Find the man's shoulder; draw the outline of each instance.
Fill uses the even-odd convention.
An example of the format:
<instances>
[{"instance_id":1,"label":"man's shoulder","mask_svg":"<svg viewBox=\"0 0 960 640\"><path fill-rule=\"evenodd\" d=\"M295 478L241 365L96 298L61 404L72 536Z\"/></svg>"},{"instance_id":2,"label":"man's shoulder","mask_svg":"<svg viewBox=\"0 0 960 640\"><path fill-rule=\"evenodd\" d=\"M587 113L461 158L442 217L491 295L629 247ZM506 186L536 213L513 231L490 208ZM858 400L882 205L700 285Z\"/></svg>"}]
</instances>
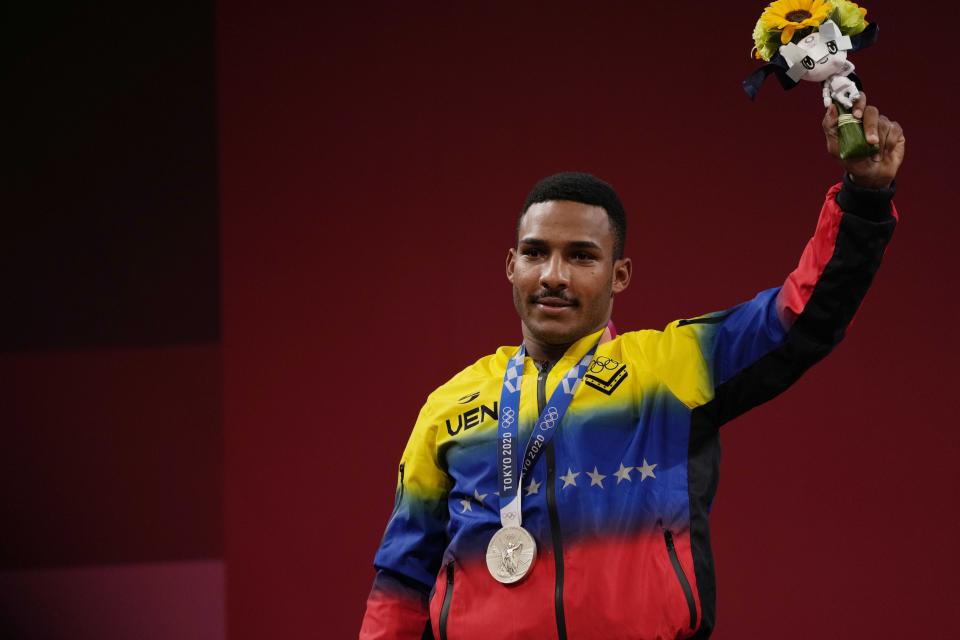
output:
<instances>
[{"instance_id":1,"label":"man's shoulder","mask_svg":"<svg viewBox=\"0 0 960 640\"><path fill-rule=\"evenodd\" d=\"M486 391L486 385L500 385L506 368L506 363L515 352L518 346L502 346L492 353L481 357L471 364L462 369L434 390L430 395L428 401L448 403L452 400L457 403L468 403Z\"/></svg>"},{"instance_id":2,"label":"man's shoulder","mask_svg":"<svg viewBox=\"0 0 960 640\"><path fill-rule=\"evenodd\" d=\"M644 329L628 331L619 335L626 345L636 348L656 348L661 342L675 339L682 336L683 338L694 337L706 327L711 327L721 322L726 316L726 312L713 312L703 315L674 320L668 323L661 329Z\"/></svg>"},{"instance_id":3,"label":"man's shoulder","mask_svg":"<svg viewBox=\"0 0 960 640\"><path fill-rule=\"evenodd\" d=\"M619 348L618 353L627 361L653 371L659 370L665 366L675 366L678 361L688 361L700 359L699 336L703 326L709 326L707 317L677 320L668 323L663 329L647 329L625 332L618 336Z\"/></svg>"},{"instance_id":4,"label":"man's shoulder","mask_svg":"<svg viewBox=\"0 0 960 640\"><path fill-rule=\"evenodd\" d=\"M621 344L621 348L629 351L634 355L638 356L643 352L657 348L662 340L670 337L670 334L685 326L683 320L670 322L662 329L656 329L648 328L626 331L618 335L617 337Z\"/></svg>"}]
</instances>

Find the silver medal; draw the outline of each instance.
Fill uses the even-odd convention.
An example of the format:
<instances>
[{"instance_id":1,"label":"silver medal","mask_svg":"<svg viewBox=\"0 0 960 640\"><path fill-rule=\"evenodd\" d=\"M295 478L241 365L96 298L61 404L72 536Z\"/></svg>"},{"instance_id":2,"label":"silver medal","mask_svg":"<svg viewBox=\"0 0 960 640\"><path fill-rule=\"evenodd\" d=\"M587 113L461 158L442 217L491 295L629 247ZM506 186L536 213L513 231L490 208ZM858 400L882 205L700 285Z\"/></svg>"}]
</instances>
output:
<instances>
[{"instance_id":1,"label":"silver medal","mask_svg":"<svg viewBox=\"0 0 960 640\"><path fill-rule=\"evenodd\" d=\"M487 567L493 578L504 584L510 584L520 581L529 573L536 559L536 542L530 533L521 527L512 526L499 529L494 535L488 545L486 556Z\"/></svg>"}]
</instances>

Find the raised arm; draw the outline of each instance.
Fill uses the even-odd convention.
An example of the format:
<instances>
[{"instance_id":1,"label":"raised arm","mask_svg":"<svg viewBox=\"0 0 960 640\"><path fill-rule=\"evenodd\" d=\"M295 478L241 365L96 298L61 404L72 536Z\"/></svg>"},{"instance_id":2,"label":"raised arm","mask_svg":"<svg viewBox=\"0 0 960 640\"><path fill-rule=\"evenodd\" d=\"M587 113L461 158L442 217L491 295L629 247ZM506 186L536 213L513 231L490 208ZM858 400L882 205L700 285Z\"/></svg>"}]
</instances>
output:
<instances>
[{"instance_id":1,"label":"raised arm","mask_svg":"<svg viewBox=\"0 0 960 640\"><path fill-rule=\"evenodd\" d=\"M448 519L447 494L451 485L448 477L438 464L436 450L436 424L431 415L429 399L418 418L399 465L395 505L374 562L377 571L367 605L360 634L361 640L387 639L396 640L420 640L431 635L426 631L429 625L429 595L440 567L446 540L446 527Z\"/></svg>"},{"instance_id":2,"label":"raised arm","mask_svg":"<svg viewBox=\"0 0 960 640\"><path fill-rule=\"evenodd\" d=\"M715 428L783 391L842 340L869 287L899 218L891 200L895 189L893 180L903 158L905 142L901 126L879 115L875 107L866 107L866 96L861 96L854 109L863 114L867 140L882 147L876 157L844 162L844 181L828 190L813 237L809 240L797 266L781 287L762 292L752 300L722 312L672 323L664 332L659 351L685 350L702 356L680 360L693 363L686 371L668 372L666 381L688 405L701 407L699 417ZM822 121L829 153L837 157L837 112L832 105Z\"/></svg>"}]
</instances>

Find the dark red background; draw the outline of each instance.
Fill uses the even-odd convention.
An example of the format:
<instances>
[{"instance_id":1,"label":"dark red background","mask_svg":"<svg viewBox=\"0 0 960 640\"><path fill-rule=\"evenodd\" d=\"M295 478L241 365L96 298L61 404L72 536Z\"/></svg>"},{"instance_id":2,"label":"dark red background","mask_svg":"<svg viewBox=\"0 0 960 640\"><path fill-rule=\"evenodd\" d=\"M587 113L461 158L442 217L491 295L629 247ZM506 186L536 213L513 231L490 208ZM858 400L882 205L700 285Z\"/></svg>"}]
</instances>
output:
<instances>
[{"instance_id":1,"label":"dark red background","mask_svg":"<svg viewBox=\"0 0 960 640\"><path fill-rule=\"evenodd\" d=\"M220 334L216 82L213 2L176 0L148 8L114 0L95 3L17 3L4 6L0 30L4 170L0 179L0 537L0 639L23 640L58 638L105 640L188 638L214 640L224 639L223 450Z\"/></svg>"},{"instance_id":2,"label":"dark red background","mask_svg":"<svg viewBox=\"0 0 960 640\"><path fill-rule=\"evenodd\" d=\"M435 3L348 7L279 7L266 14L250 4L221 5L219 43L226 454L226 545L230 638L350 636L356 633L373 573L370 564L391 507L397 461L422 400L454 372L501 344L516 344L520 333L502 268L518 208L533 181L555 170L594 171L616 186L630 214L629 250L637 276L614 310L620 330L661 326L672 319L728 306L783 281L813 229L824 192L841 174L823 149L818 88L807 84L788 94L772 84L751 104L739 84L752 69L750 32L763 3ZM930 34L936 13L891 2L870 2L870 16L882 24L880 44L853 57L874 103L904 124L909 142L898 198L903 223L848 341L783 397L724 428L723 478L713 517L719 588L717 639L774 635L779 638L916 637L944 632L957 597L957 433L951 402L956 382L956 182L952 177L958 139L952 106L957 87L947 67L953 45L946 33Z\"/></svg>"},{"instance_id":3,"label":"dark red background","mask_svg":"<svg viewBox=\"0 0 960 640\"><path fill-rule=\"evenodd\" d=\"M502 266L519 206L534 181L559 170L590 170L616 185L628 210L635 280L614 311L619 329L658 328L673 319L729 306L784 280L812 232L823 194L841 173L823 151L818 88L807 84L788 94L772 83L753 104L739 85L752 69L750 31L764 2L377 3L358 6L288 3L166 4L155 12L38 6L30 20L16 14L8 28L12 159L1 256L6 308L0 327L2 399L0 594L19 594L0 613L20 612L18 638L38 637L31 615L76 637L127 637L127 624L163 637L154 620L222 637L221 578L225 559L229 638L353 637L359 628L377 546L393 501L396 463L426 393L477 358L520 337ZM723 478L712 518L718 577L718 639L948 636L956 601L960 437L954 416L957 296L956 82L951 28L960 14L946 1L913 5L876 0L867 5L883 29L878 46L853 56L872 101L904 124L909 142L897 200L903 220L849 339L787 394L724 428ZM48 590L71 583L83 623L49 615ZM141 609L114 601L128 583L107 575L121 564L140 572ZM144 584L172 584L178 604L149 593ZM185 572L157 583L160 565ZM169 612L193 603L188 622Z\"/></svg>"}]
</instances>

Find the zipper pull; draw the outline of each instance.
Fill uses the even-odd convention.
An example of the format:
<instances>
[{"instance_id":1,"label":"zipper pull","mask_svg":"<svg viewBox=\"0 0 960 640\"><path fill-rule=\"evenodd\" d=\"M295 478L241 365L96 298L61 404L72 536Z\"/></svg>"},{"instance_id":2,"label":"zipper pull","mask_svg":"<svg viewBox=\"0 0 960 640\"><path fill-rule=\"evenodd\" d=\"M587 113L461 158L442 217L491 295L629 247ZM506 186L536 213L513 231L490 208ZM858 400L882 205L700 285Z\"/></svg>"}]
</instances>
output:
<instances>
[{"instance_id":1,"label":"zipper pull","mask_svg":"<svg viewBox=\"0 0 960 640\"><path fill-rule=\"evenodd\" d=\"M673 537L672 532L663 525L662 518L658 518L656 524L663 532L665 542L667 546L670 550L674 549Z\"/></svg>"},{"instance_id":2,"label":"zipper pull","mask_svg":"<svg viewBox=\"0 0 960 640\"><path fill-rule=\"evenodd\" d=\"M669 529L664 529L664 535L667 547L670 551L674 550L674 543L672 533Z\"/></svg>"}]
</instances>

